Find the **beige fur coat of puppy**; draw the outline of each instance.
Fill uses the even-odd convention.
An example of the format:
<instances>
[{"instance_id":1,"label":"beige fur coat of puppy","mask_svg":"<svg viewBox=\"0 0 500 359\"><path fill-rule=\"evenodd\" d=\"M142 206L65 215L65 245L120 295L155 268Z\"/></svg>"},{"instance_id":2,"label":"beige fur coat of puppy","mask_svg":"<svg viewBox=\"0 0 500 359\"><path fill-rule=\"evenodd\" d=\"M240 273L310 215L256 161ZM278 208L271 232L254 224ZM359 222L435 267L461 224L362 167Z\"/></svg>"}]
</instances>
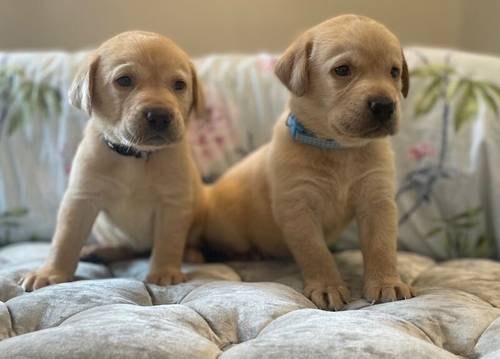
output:
<instances>
[{"instance_id":1,"label":"beige fur coat of puppy","mask_svg":"<svg viewBox=\"0 0 500 359\"><path fill-rule=\"evenodd\" d=\"M276 123L271 141L233 167L213 185L206 188L205 217L201 224L203 241L214 250L232 256L255 252L263 256L280 257L293 256L303 272L305 293L319 308L340 309L349 300L350 294L328 248L352 220L357 221L364 262L364 296L371 301L387 301L413 297L413 290L401 280L396 267L396 250L398 215L395 199L395 165L389 137L398 131L401 92L405 97L409 87L407 67L399 41L386 27L366 17L346 15L326 21L305 32L282 55L275 68L276 75L291 92L289 106ZM290 130L290 113L299 122L306 136L322 143L336 143L335 149L312 145L293 137Z\"/></svg>"},{"instance_id":2,"label":"beige fur coat of puppy","mask_svg":"<svg viewBox=\"0 0 500 359\"><path fill-rule=\"evenodd\" d=\"M135 251L152 248L151 266L146 281L162 285L184 281L180 268L189 229L199 207L202 192L200 178L192 159L185 134L188 117L194 111L200 113L204 107L201 88L194 67L186 54L172 41L158 34L134 31L117 35L100 46L78 72L70 92L70 103L88 113L89 121L74 160L68 187L60 206L50 254L44 265L36 271L27 274L22 281L25 290L37 289L52 284L71 280L75 271L81 250L92 229L100 245L116 249L122 247Z\"/></svg>"}]
</instances>

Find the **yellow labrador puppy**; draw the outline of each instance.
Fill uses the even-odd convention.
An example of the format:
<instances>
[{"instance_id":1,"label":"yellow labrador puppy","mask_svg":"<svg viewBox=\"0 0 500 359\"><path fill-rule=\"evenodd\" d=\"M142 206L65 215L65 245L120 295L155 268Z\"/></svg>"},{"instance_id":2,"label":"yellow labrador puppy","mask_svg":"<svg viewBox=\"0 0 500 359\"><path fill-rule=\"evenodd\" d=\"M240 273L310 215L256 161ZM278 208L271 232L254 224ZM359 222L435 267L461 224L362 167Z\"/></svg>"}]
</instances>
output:
<instances>
[{"instance_id":1,"label":"yellow labrador puppy","mask_svg":"<svg viewBox=\"0 0 500 359\"><path fill-rule=\"evenodd\" d=\"M364 281L364 296L371 301L387 301L412 297L414 291L401 281L396 266L396 250L398 214L395 202L395 165L389 137L397 131L400 109L400 93L406 96L409 88L407 66L398 40L386 27L366 17L347 15L328 20L302 34L286 51L277 62L275 73L291 93L289 106L275 125L272 140L232 168L212 186L206 189L206 213L202 237L210 247L230 255L239 255L252 252L275 257L292 255L302 270L305 283L304 293L320 308L339 309L348 301L350 294L326 245L336 240L352 219L357 220L365 268Z\"/></svg>"},{"instance_id":2,"label":"yellow labrador puppy","mask_svg":"<svg viewBox=\"0 0 500 359\"><path fill-rule=\"evenodd\" d=\"M185 134L186 122L192 111L201 112L203 108L202 91L193 66L188 57L174 42L157 34L139 31L122 33L105 42L90 57L88 63L81 67L73 83L69 96L71 103L86 112L90 118L75 157L68 186L60 207L50 255L43 266L23 278L22 285L27 291L71 280L78 262L80 251L92 228L99 242L109 246L124 246L137 251L152 247L150 271L146 281L162 285L184 281L180 268L188 231L196 212L201 193L201 181L191 156Z\"/></svg>"}]
</instances>

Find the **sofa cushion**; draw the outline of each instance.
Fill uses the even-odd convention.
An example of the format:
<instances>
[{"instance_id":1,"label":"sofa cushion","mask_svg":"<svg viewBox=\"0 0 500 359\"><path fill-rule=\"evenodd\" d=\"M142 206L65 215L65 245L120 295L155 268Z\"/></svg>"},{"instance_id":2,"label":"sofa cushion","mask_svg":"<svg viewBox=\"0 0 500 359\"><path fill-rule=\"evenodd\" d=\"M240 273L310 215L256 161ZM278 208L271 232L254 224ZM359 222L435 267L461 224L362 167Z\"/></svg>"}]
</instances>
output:
<instances>
[{"instance_id":1,"label":"sofa cushion","mask_svg":"<svg viewBox=\"0 0 500 359\"><path fill-rule=\"evenodd\" d=\"M362 256L358 250L343 251L335 256L343 276L353 292L353 300L344 311L330 312L319 310L301 294L302 284L299 268L293 263L276 261L213 263L183 266L189 281L178 285L163 287L142 283L148 268L146 259L117 263L109 267L81 262L77 271L77 281L47 287L26 294L17 283L22 274L39 266L40 253L46 253L48 244L16 244L0 249L0 346L0 357L17 358L165 358L259 358L264 357L287 358L330 358L372 357L391 358L410 357L415 358L494 357L500 353L500 299L500 263L489 260L462 259L438 263L427 257L409 253L399 253L398 267L403 279L416 287L417 297L407 300L373 305L360 298L362 283Z\"/></svg>"}]
</instances>

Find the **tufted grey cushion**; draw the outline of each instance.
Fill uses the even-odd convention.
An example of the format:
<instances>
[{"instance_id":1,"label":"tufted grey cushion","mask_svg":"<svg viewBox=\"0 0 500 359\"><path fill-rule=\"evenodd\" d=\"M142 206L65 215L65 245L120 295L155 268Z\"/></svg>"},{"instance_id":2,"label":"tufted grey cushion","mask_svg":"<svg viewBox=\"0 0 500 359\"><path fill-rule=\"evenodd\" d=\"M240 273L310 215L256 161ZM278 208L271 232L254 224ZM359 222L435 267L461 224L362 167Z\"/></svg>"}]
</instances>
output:
<instances>
[{"instance_id":1,"label":"tufted grey cushion","mask_svg":"<svg viewBox=\"0 0 500 359\"><path fill-rule=\"evenodd\" d=\"M359 298L362 284L362 259L359 251L345 251L336 256L344 277L351 287L355 298L344 312L328 312L319 310L300 293L302 284L297 266L288 262L261 262L191 265L185 265L183 269L188 275L190 282L165 288L140 282L149 267L146 259L120 263L108 267L80 262L77 272L78 281L52 286L27 294L16 283L26 271L39 265L47 253L48 244L18 244L0 249L0 358L213 358L217 357L228 358L438 358L469 357L500 358L500 263L486 260L457 260L439 263L416 254L400 253L399 268L403 278L416 286L418 296L412 300L372 305Z\"/></svg>"}]
</instances>

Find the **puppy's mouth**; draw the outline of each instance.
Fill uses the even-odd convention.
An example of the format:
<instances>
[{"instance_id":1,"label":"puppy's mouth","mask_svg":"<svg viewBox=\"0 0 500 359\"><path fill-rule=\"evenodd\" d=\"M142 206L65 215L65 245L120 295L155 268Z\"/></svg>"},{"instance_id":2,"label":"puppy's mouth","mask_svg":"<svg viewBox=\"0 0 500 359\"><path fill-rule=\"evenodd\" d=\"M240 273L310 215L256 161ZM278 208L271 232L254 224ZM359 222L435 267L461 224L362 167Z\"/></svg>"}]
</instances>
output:
<instances>
[{"instance_id":1,"label":"puppy's mouth","mask_svg":"<svg viewBox=\"0 0 500 359\"><path fill-rule=\"evenodd\" d=\"M164 148L173 143L177 142L163 135L155 135L145 138L141 136L134 136L128 133L124 134L115 134L112 136L104 136L111 141L126 147L133 148L140 151L147 151L149 152L158 150Z\"/></svg>"},{"instance_id":2,"label":"puppy's mouth","mask_svg":"<svg viewBox=\"0 0 500 359\"><path fill-rule=\"evenodd\" d=\"M134 142L130 141L127 143L140 150L151 151L161 149L167 147L172 144L176 143L180 140L181 136L167 135L169 134L164 135L156 134L139 140Z\"/></svg>"},{"instance_id":3,"label":"puppy's mouth","mask_svg":"<svg viewBox=\"0 0 500 359\"><path fill-rule=\"evenodd\" d=\"M170 141L166 136L162 135L153 135L141 142L141 144L147 145L150 146L160 146L165 145L165 144L170 142Z\"/></svg>"},{"instance_id":4,"label":"puppy's mouth","mask_svg":"<svg viewBox=\"0 0 500 359\"><path fill-rule=\"evenodd\" d=\"M379 138L394 135L397 131L396 121L391 121L386 123L381 123L368 128L361 129L357 129L349 128L351 129L342 128L338 128L341 126L335 126L334 124L334 129L341 135L349 138L356 139L356 138L363 139L368 139Z\"/></svg>"},{"instance_id":5,"label":"puppy's mouth","mask_svg":"<svg viewBox=\"0 0 500 359\"><path fill-rule=\"evenodd\" d=\"M369 129L362 132L360 136L360 137L367 138L377 138L394 135L396 132L396 127L394 123L389 123L385 124L381 124Z\"/></svg>"}]
</instances>

